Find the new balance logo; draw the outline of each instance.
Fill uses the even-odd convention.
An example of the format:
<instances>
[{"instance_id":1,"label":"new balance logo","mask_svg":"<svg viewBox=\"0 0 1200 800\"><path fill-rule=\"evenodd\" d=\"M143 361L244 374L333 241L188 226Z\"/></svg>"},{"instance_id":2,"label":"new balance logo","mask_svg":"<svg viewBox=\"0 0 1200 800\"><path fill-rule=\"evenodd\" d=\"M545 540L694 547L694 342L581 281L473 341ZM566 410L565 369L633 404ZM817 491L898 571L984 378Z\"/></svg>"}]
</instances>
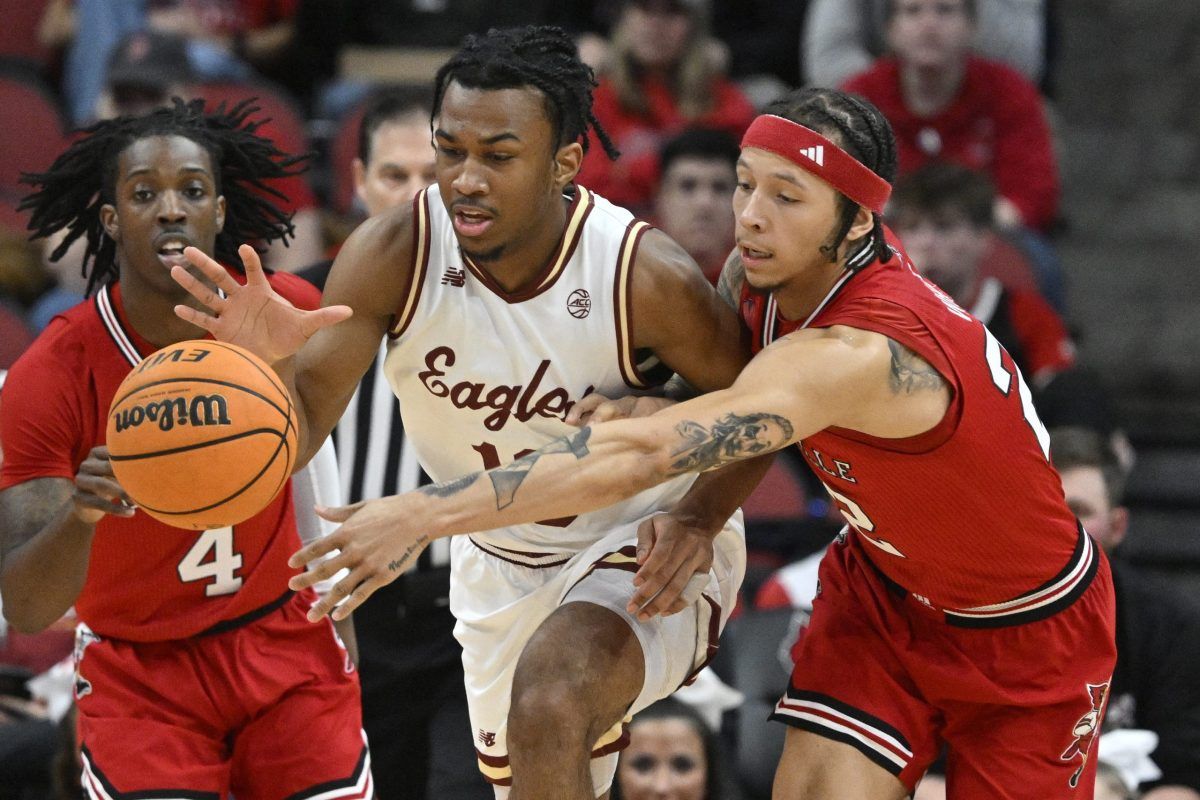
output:
<instances>
[{"instance_id":1,"label":"new balance logo","mask_svg":"<svg viewBox=\"0 0 1200 800\"><path fill-rule=\"evenodd\" d=\"M465 270L461 269L448 268L442 277L440 283L443 285L448 285L460 288L465 285Z\"/></svg>"},{"instance_id":2,"label":"new balance logo","mask_svg":"<svg viewBox=\"0 0 1200 800\"><path fill-rule=\"evenodd\" d=\"M818 164L819 166L823 166L823 161L824 151L823 144L811 147L800 149L800 155L804 156Z\"/></svg>"}]
</instances>

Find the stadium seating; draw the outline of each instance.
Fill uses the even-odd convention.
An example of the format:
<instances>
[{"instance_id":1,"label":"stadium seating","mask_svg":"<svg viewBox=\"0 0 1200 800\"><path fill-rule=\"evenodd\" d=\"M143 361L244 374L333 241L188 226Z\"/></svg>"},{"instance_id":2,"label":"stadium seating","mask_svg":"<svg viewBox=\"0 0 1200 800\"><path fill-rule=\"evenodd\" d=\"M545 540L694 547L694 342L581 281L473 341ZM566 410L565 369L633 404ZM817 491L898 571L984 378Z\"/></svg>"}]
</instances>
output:
<instances>
[{"instance_id":1,"label":"stadium seating","mask_svg":"<svg viewBox=\"0 0 1200 800\"><path fill-rule=\"evenodd\" d=\"M24 228L24 218L14 210L21 197L29 191L29 187L20 183L21 172L46 170L63 148L66 142L58 109L48 93L35 83L18 77L0 74L0 108L5 109L5 121L0 127L0 207L0 225L11 228Z\"/></svg>"}]
</instances>

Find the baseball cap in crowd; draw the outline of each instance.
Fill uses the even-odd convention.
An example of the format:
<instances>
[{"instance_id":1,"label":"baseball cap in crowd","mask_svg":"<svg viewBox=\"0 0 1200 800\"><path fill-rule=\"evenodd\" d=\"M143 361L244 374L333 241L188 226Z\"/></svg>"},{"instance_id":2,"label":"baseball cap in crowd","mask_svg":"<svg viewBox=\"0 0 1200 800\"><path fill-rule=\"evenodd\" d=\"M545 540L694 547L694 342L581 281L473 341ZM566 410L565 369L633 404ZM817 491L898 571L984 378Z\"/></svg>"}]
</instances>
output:
<instances>
[{"instance_id":1,"label":"baseball cap in crowd","mask_svg":"<svg viewBox=\"0 0 1200 800\"><path fill-rule=\"evenodd\" d=\"M119 88L164 92L175 86L192 82L194 76L187 54L186 40L180 36L152 31L142 30L128 35L118 44L110 58L107 79L108 86L115 90Z\"/></svg>"}]
</instances>

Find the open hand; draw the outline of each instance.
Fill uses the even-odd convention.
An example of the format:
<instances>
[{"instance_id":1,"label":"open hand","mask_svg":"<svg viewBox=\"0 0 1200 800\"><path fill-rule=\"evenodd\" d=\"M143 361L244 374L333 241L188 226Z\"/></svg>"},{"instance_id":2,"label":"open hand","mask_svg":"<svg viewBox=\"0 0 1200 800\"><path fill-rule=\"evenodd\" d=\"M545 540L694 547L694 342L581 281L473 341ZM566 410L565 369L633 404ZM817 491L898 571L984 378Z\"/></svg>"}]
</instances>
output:
<instances>
[{"instance_id":1,"label":"open hand","mask_svg":"<svg viewBox=\"0 0 1200 800\"><path fill-rule=\"evenodd\" d=\"M248 245L242 245L238 251L245 265L246 285L241 285L217 262L195 247L185 248L184 255L192 265L223 293L223 297L182 266L172 266L171 276L210 312L184 305L175 306L175 315L211 333L217 340L245 347L271 365L292 356L316 331L351 317L352 310L345 305L331 306L311 311L298 309L274 290L267 280L257 253Z\"/></svg>"},{"instance_id":2,"label":"open hand","mask_svg":"<svg viewBox=\"0 0 1200 800\"><path fill-rule=\"evenodd\" d=\"M683 610L696 601L708 581L713 559L713 541L716 531L670 514L658 514L642 522L638 530L637 558L639 569L633 580L635 591L626 610L644 622L657 614L670 615Z\"/></svg>"},{"instance_id":3,"label":"open hand","mask_svg":"<svg viewBox=\"0 0 1200 800\"><path fill-rule=\"evenodd\" d=\"M377 589L391 582L413 564L431 540L423 528L413 524L414 516L404 495L364 501L348 506L333 508L316 507L317 514L324 519L342 524L332 534L308 545L291 556L288 564L294 568L305 568L310 563L337 551L334 555L292 578L289 587L298 591L314 585L346 569L348 573L331 588L308 612L308 619L314 623L328 614L336 621L344 620Z\"/></svg>"}]
</instances>

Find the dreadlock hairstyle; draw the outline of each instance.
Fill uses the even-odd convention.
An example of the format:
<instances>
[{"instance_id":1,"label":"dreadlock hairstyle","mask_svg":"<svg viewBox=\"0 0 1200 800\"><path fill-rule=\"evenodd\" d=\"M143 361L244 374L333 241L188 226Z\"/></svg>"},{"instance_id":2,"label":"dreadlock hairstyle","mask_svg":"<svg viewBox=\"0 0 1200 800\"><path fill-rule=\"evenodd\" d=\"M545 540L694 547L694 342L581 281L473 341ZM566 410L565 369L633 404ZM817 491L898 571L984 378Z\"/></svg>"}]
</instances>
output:
<instances>
[{"instance_id":1,"label":"dreadlock hairstyle","mask_svg":"<svg viewBox=\"0 0 1200 800\"><path fill-rule=\"evenodd\" d=\"M214 258L240 271L244 269L236 248L242 242L285 240L294 233L290 215L279 208L270 197L286 200L286 196L263 181L297 175L304 171L309 154L294 156L277 149L271 141L255 133L267 119L248 121L258 110L251 98L226 110L224 103L211 113L205 113L203 100L184 101L174 97L171 105L138 117L126 116L95 123L81 131L85 134L60 155L45 173L22 174L22 181L39 188L24 198L18 209L32 211L28 226L33 238L44 238L64 229L67 235L50 256L56 262L81 235L87 239L81 274L88 279L87 294L119 277L115 241L106 234L101 221L101 206L115 203L119 155L137 140L158 136L180 136L196 142L209 153L213 166L217 193L226 197L226 224L216 237Z\"/></svg>"},{"instance_id":2,"label":"dreadlock hairstyle","mask_svg":"<svg viewBox=\"0 0 1200 800\"><path fill-rule=\"evenodd\" d=\"M580 141L586 153L588 146L587 130L590 126L609 158L615 160L620 154L592 112L592 91L597 85L592 68L579 59L574 41L558 26L531 26L517 28L491 29L484 35L468 35L457 53L439 69L435 80L433 115L439 114L446 88L452 80L467 88L489 90L533 86L542 92L558 146Z\"/></svg>"},{"instance_id":3,"label":"dreadlock hairstyle","mask_svg":"<svg viewBox=\"0 0 1200 800\"><path fill-rule=\"evenodd\" d=\"M859 97L834 89L809 87L794 91L767 106L763 113L779 116L805 126L832 140L853 157L889 183L893 183L897 169L897 146L890 124L876 107ZM873 228L857 251L847 259L849 263L863 265L875 259L886 263L892 254L885 241L880 214L873 213ZM834 242L821 246L820 250L834 260L852 225L859 208L858 204L839 192L839 222ZM862 259L865 248L871 248L873 259Z\"/></svg>"}]
</instances>

